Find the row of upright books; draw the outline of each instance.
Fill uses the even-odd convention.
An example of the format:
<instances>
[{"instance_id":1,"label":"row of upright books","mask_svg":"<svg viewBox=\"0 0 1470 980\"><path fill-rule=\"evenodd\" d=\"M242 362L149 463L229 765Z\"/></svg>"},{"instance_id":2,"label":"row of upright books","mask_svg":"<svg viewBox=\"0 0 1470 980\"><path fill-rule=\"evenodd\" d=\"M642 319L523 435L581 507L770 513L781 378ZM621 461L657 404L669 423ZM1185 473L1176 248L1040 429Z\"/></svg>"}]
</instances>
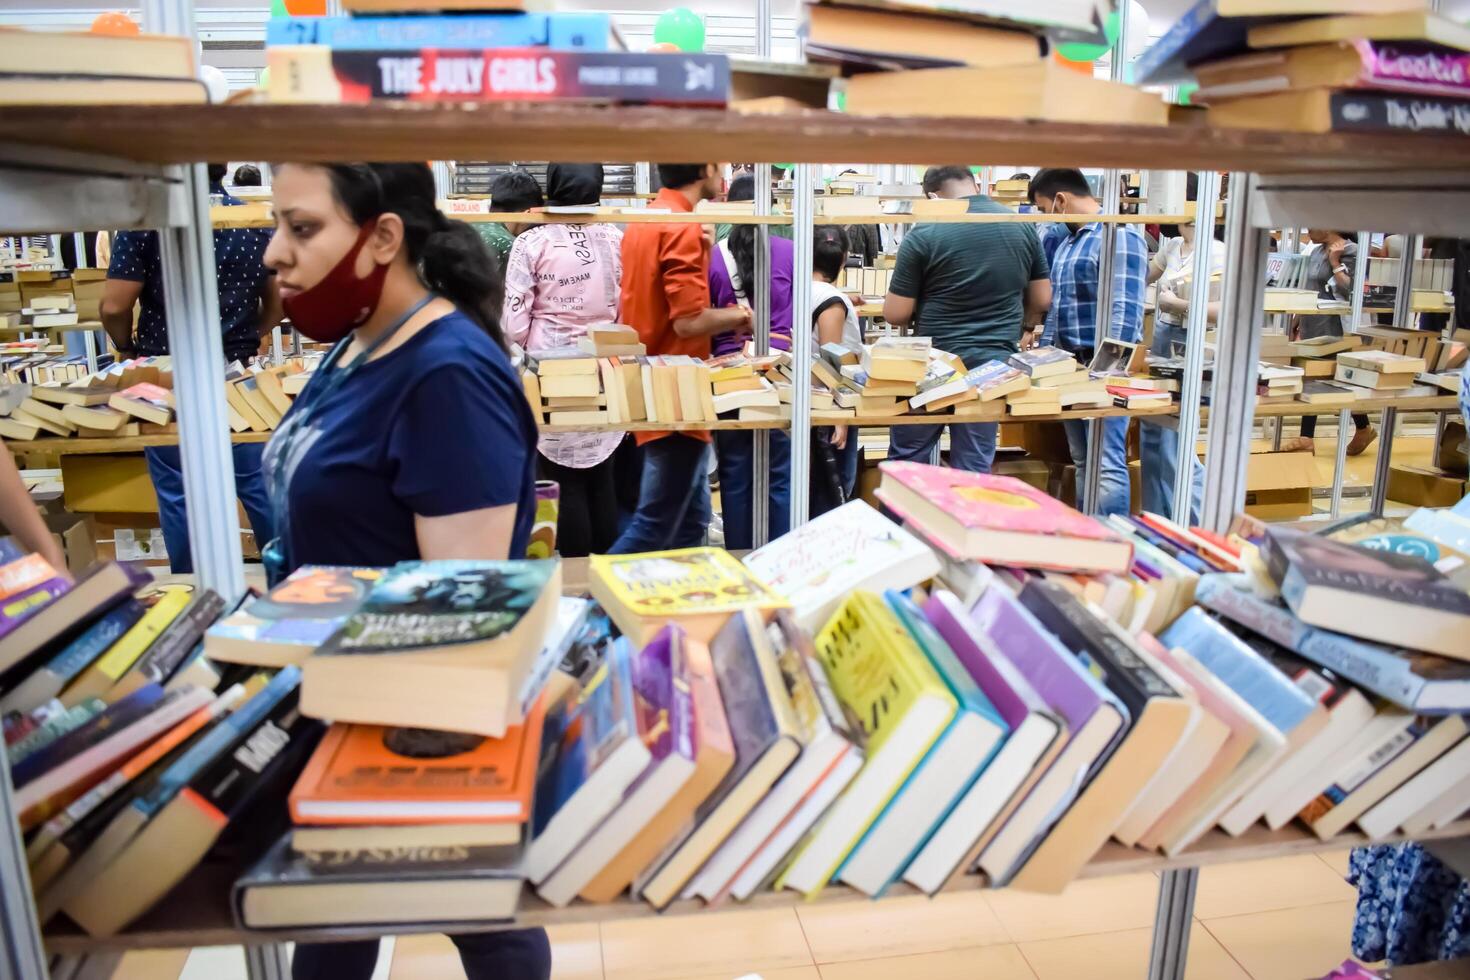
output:
<instances>
[{"instance_id":1,"label":"row of upright books","mask_svg":"<svg viewBox=\"0 0 1470 980\"><path fill-rule=\"evenodd\" d=\"M204 861L211 881L235 879L235 914L246 929L437 926L515 918L533 889L543 902L736 902L776 887L814 896L835 884L879 896L901 883L931 894L977 871L993 886L1061 891L1108 840L1176 856L1204 836L1302 822L1325 840L1354 824L1371 837L1430 832L1468 810L1470 675L1463 551L1470 515L1430 511L1408 531L1355 543L1244 523L1225 537L1149 515L1093 521L1015 480L891 462L878 493L890 518L855 500L740 560L713 548L591 559L590 599L562 597L557 562L413 562L388 569L306 568L230 613L212 593L158 596L110 564L68 586L24 556L0 567L8 622L0 691L41 918L63 915L99 937L128 928Z\"/></svg>"}]
</instances>

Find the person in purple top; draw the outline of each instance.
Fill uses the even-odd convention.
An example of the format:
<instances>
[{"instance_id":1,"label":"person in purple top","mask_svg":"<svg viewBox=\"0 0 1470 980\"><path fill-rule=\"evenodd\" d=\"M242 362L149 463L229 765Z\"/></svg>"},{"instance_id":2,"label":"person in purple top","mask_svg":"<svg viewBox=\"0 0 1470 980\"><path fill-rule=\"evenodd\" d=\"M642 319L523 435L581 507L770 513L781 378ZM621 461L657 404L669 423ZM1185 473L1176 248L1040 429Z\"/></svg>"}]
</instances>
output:
<instances>
[{"instance_id":1,"label":"person in purple top","mask_svg":"<svg viewBox=\"0 0 1470 980\"><path fill-rule=\"evenodd\" d=\"M719 431L714 433L726 549L748 549L753 547L753 436L751 432ZM725 239L717 243L711 255L708 274L712 307L717 309L737 305L754 306L755 226L735 225ZM791 342L794 247L792 240L770 236L771 349L790 350ZM770 430L770 476L768 518L769 540L789 531L789 438L784 431ZM712 356L740 352L745 338L733 333L712 337ZM754 181L749 175L734 179L726 199L733 201L753 200Z\"/></svg>"}]
</instances>

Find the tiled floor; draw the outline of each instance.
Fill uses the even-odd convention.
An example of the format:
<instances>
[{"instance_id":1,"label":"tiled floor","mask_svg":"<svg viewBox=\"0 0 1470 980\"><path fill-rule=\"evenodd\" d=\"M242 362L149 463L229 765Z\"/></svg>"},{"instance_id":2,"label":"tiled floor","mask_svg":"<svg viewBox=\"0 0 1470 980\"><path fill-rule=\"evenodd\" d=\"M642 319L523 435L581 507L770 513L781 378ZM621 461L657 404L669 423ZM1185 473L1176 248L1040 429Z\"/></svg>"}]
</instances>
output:
<instances>
[{"instance_id":1,"label":"tiled floor","mask_svg":"<svg viewBox=\"0 0 1470 980\"><path fill-rule=\"evenodd\" d=\"M1040 980L1136 980L1146 975L1157 881L1147 874L1080 881L1061 896L974 892L919 899L821 904L785 909L727 912L552 928L555 980ZM1347 956L1354 892L1344 881L1347 852L1208 867L1201 872L1190 944L1188 980L1302 980L1323 975ZM128 980L242 980L245 970L237 950L130 953L117 977ZM398 938L380 958L376 980L438 980L463 976L452 944L440 935Z\"/></svg>"}]
</instances>

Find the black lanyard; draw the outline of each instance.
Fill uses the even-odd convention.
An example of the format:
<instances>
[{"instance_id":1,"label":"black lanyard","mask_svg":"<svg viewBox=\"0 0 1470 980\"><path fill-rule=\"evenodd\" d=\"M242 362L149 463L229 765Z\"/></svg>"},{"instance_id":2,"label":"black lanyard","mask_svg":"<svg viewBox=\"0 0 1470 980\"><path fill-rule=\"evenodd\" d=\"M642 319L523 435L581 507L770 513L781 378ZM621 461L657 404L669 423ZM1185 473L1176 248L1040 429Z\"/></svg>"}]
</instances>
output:
<instances>
[{"instance_id":1,"label":"black lanyard","mask_svg":"<svg viewBox=\"0 0 1470 980\"><path fill-rule=\"evenodd\" d=\"M275 524L276 537L261 552L271 586L278 582L290 567L288 492L292 454L302 433L306 431L316 412L386 343L415 315L436 297L430 292L396 320L345 366L338 368L337 363L354 338L350 336L340 341L327 356L296 400L288 427L280 433L279 444L271 446L275 462L267 487Z\"/></svg>"}]
</instances>

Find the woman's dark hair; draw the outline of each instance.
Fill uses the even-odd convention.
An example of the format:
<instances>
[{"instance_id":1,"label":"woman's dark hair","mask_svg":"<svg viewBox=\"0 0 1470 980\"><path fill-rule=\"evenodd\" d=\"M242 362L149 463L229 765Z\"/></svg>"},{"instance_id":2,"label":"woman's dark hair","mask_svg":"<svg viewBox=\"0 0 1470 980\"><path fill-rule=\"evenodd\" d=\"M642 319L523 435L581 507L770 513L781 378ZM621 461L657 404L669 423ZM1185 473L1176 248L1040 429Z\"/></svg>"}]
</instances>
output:
<instances>
[{"instance_id":1,"label":"woman's dark hair","mask_svg":"<svg viewBox=\"0 0 1470 980\"><path fill-rule=\"evenodd\" d=\"M544 206L545 200L541 187L532 174L525 170L517 169L497 175L490 185L491 200L489 208L492 212L508 212L519 213Z\"/></svg>"},{"instance_id":2,"label":"woman's dark hair","mask_svg":"<svg viewBox=\"0 0 1470 980\"><path fill-rule=\"evenodd\" d=\"M384 213L395 213L403 222L406 254L427 287L453 302L459 310L478 323L499 346L505 347L500 322L503 286L500 271L477 233L463 222L449 219L437 208L435 183L431 169L423 163L359 163L326 165L335 194L355 223L361 225Z\"/></svg>"},{"instance_id":3,"label":"woman's dark hair","mask_svg":"<svg viewBox=\"0 0 1470 980\"><path fill-rule=\"evenodd\" d=\"M731 181L727 193L726 200L735 202L754 201L754 177L749 174L742 174Z\"/></svg>"},{"instance_id":4,"label":"woman's dark hair","mask_svg":"<svg viewBox=\"0 0 1470 980\"><path fill-rule=\"evenodd\" d=\"M262 185L262 176L259 168L251 164L242 164L235 170L232 183L236 186L249 186L253 187Z\"/></svg>"},{"instance_id":5,"label":"woman's dark hair","mask_svg":"<svg viewBox=\"0 0 1470 980\"><path fill-rule=\"evenodd\" d=\"M599 205L604 179L603 165L597 163L587 164L550 163L547 170L546 203L553 206Z\"/></svg>"},{"instance_id":6,"label":"woman's dark hair","mask_svg":"<svg viewBox=\"0 0 1470 980\"><path fill-rule=\"evenodd\" d=\"M755 225L734 225L731 229L727 241L748 301L754 303L754 255ZM731 182L726 195L727 201L754 201L755 184L753 175L742 175Z\"/></svg>"},{"instance_id":7,"label":"woman's dark hair","mask_svg":"<svg viewBox=\"0 0 1470 980\"><path fill-rule=\"evenodd\" d=\"M823 226L817 228L814 233L813 260L814 270L820 273L830 282L835 282L839 279L848 254L848 245L846 235L840 226Z\"/></svg>"}]
</instances>

